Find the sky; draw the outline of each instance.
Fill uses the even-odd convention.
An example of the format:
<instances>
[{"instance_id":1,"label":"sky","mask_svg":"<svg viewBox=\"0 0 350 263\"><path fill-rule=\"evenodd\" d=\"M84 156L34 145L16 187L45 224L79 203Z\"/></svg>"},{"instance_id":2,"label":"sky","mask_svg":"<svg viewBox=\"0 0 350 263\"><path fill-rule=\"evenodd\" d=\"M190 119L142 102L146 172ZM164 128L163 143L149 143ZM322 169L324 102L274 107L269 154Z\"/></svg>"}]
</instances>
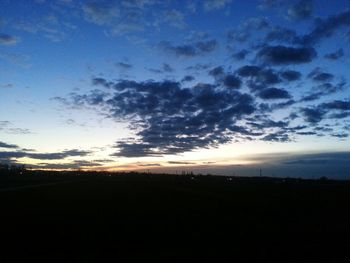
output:
<instances>
[{"instance_id":1,"label":"sky","mask_svg":"<svg viewBox=\"0 0 350 263\"><path fill-rule=\"evenodd\" d=\"M114 0L102 1L78 0L1 0L0 5L0 163L23 164L33 168L54 169L133 170L164 172L192 171L196 173L254 176L262 169L265 176L286 176L312 178L323 176L350 180L350 95L349 90L350 56L350 0L306 0L302 1L262 0L241 1L235 0Z\"/></svg>"}]
</instances>

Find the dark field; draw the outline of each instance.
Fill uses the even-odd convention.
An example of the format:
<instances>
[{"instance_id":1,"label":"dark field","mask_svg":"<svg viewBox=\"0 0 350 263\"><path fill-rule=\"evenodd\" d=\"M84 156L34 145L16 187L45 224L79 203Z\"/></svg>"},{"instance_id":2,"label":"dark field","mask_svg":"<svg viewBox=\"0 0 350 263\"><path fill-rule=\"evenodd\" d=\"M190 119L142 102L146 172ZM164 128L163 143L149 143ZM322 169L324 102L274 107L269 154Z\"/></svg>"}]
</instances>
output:
<instances>
[{"instance_id":1,"label":"dark field","mask_svg":"<svg viewBox=\"0 0 350 263\"><path fill-rule=\"evenodd\" d=\"M350 262L350 182L268 179L270 178L236 178L231 181L224 177L198 177L147 175L89 176L28 176L18 177L0 176L1 237L0 254L0 262L28 262L32 259L49 262L99 262L106 261L121 262L158 260L164 262L343 262ZM21 187L40 184L36 187Z\"/></svg>"}]
</instances>

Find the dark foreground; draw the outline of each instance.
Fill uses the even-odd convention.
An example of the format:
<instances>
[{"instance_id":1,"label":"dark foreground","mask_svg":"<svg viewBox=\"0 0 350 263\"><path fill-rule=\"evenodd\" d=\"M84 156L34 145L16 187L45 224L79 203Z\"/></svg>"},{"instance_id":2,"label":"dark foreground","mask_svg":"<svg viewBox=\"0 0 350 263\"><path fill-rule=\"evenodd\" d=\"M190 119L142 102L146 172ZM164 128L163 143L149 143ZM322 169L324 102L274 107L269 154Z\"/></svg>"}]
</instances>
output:
<instances>
[{"instance_id":1,"label":"dark foreground","mask_svg":"<svg viewBox=\"0 0 350 263\"><path fill-rule=\"evenodd\" d=\"M50 262L101 262L105 261L120 262L151 262L156 260L163 262L350 262L350 186L348 182L283 180L262 178L229 180L222 177L202 177L198 178L170 176L120 175L115 177L87 176L76 177L68 176L44 177L36 176L25 179L3 176L0 180L0 211L1 215L0 238L0 262L28 262L32 260ZM39 184L37 187L21 187Z\"/></svg>"}]
</instances>

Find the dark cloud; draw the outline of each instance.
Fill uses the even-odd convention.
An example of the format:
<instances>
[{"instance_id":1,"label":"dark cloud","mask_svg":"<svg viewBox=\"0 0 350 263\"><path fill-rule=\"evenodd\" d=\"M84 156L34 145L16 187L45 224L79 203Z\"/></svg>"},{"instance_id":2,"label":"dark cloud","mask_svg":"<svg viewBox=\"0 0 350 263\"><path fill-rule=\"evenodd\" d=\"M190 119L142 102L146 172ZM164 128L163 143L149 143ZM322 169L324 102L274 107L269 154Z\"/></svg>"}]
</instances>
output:
<instances>
[{"instance_id":1,"label":"dark cloud","mask_svg":"<svg viewBox=\"0 0 350 263\"><path fill-rule=\"evenodd\" d=\"M142 15L144 14L142 9L138 9L132 8L133 9L124 10L120 13L122 14L120 18L116 21L110 23L111 29L109 30L109 34L113 36L121 36L134 32L139 32L144 30L146 23L147 23L145 17Z\"/></svg>"},{"instance_id":2,"label":"dark cloud","mask_svg":"<svg viewBox=\"0 0 350 263\"><path fill-rule=\"evenodd\" d=\"M315 127L314 130L318 132L332 132L333 130L334 129L327 127L329 126L324 125L326 126Z\"/></svg>"},{"instance_id":3,"label":"dark cloud","mask_svg":"<svg viewBox=\"0 0 350 263\"><path fill-rule=\"evenodd\" d=\"M250 18L245 21L239 26L241 30L246 30L244 31L251 30L262 30L268 28L270 25L268 19L264 17L253 17L251 18Z\"/></svg>"},{"instance_id":4,"label":"dark cloud","mask_svg":"<svg viewBox=\"0 0 350 263\"><path fill-rule=\"evenodd\" d=\"M346 152L335 152L333 153L327 153L311 154L307 154L297 157L298 158L293 157L288 160L284 161L284 164L293 165L316 165L327 166L331 167L332 170L334 166L344 165L348 164L350 161L350 153Z\"/></svg>"},{"instance_id":5,"label":"dark cloud","mask_svg":"<svg viewBox=\"0 0 350 263\"><path fill-rule=\"evenodd\" d=\"M296 103L297 102L293 99L290 99L284 102L275 103L270 105L271 110L274 111L272 110L284 109L291 106L292 105Z\"/></svg>"},{"instance_id":6,"label":"dark cloud","mask_svg":"<svg viewBox=\"0 0 350 263\"><path fill-rule=\"evenodd\" d=\"M310 47L304 47L298 48L294 47L290 47L278 45L279 46L266 46L261 49L257 54L257 60L270 65L280 65L297 64L301 64L311 62L317 55L315 49Z\"/></svg>"},{"instance_id":7,"label":"dark cloud","mask_svg":"<svg viewBox=\"0 0 350 263\"><path fill-rule=\"evenodd\" d=\"M5 84L1 84L0 87L1 88L12 88L15 86L13 84L9 83Z\"/></svg>"},{"instance_id":8,"label":"dark cloud","mask_svg":"<svg viewBox=\"0 0 350 263\"><path fill-rule=\"evenodd\" d=\"M212 69L208 72L208 74L214 77L219 77L223 75L224 73L224 68L221 66L217 66L219 67L216 67Z\"/></svg>"},{"instance_id":9,"label":"dark cloud","mask_svg":"<svg viewBox=\"0 0 350 263\"><path fill-rule=\"evenodd\" d=\"M287 133L281 132L275 132L277 133L273 133L269 134L262 138L263 141L278 142L287 142L291 140Z\"/></svg>"},{"instance_id":10,"label":"dark cloud","mask_svg":"<svg viewBox=\"0 0 350 263\"><path fill-rule=\"evenodd\" d=\"M86 101L88 101L90 105L98 105L104 103L105 98L107 95L107 93L98 89L94 89L87 95L79 95L75 93L71 93L71 97L74 98L74 105L72 106L78 107L83 106ZM66 105L68 104L68 101L63 98L58 97L52 98L56 100L57 100ZM97 83L96 85L102 85L103 87L107 87L101 83Z\"/></svg>"},{"instance_id":11,"label":"dark cloud","mask_svg":"<svg viewBox=\"0 0 350 263\"><path fill-rule=\"evenodd\" d=\"M313 1L311 0L301 0L296 4L292 6L288 9L287 14L288 18L292 20L302 20L307 19L312 17L313 11Z\"/></svg>"},{"instance_id":12,"label":"dark cloud","mask_svg":"<svg viewBox=\"0 0 350 263\"><path fill-rule=\"evenodd\" d=\"M331 113L329 116L329 118L334 119L343 119L349 117L350 117L350 111L339 111L337 112Z\"/></svg>"},{"instance_id":13,"label":"dark cloud","mask_svg":"<svg viewBox=\"0 0 350 263\"><path fill-rule=\"evenodd\" d=\"M34 159L43 160L61 160L70 157L78 157L86 156L93 152L89 151L85 151L76 149L61 151L63 152L44 153L40 153L28 151L23 150L9 151L0 151L0 160L5 161L11 161L11 160L25 157Z\"/></svg>"},{"instance_id":14,"label":"dark cloud","mask_svg":"<svg viewBox=\"0 0 350 263\"><path fill-rule=\"evenodd\" d=\"M257 81L261 83L267 84L268 85L280 83L281 81L277 73L271 69L261 69L257 77Z\"/></svg>"},{"instance_id":15,"label":"dark cloud","mask_svg":"<svg viewBox=\"0 0 350 263\"><path fill-rule=\"evenodd\" d=\"M334 133L336 134L331 134L331 136L339 138L348 138L349 136L349 134L345 133Z\"/></svg>"},{"instance_id":16,"label":"dark cloud","mask_svg":"<svg viewBox=\"0 0 350 263\"><path fill-rule=\"evenodd\" d=\"M326 103L323 103L321 107L331 110L337 110L350 111L350 100L334 100L334 101Z\"/></svg>"},{"instance_id":17,"label":"dark cloud","mask_svg":"<svg viewBox=\"0 0 350 263\"><path fill-rule=\"evenodd\" d=\"M21 40L17 37L16 37L6 34L0 33L0 45L14 45L16 44Z\"/></svg>"},{"instance_id":18,"label":"dark cloud","mask_svg":"<svg viewBox=\"0 0 350 263\"><path fill-rule=\"evenodd\" d=\"M303 36L299 41L301 43L311 45L309 44L314 44L324 38L328 38L332 36L335 32L336 31L341 28L344 28L350 25L350 10L347 10L343 12L335 15L330 16L324 19L320 18L316 19L315 21L315 25L313 29L310 33Z\"/></svg>"},{"instance_id":19,"label":"dark cloud","mask_svg":"<svg viewBox=\"0 0 350 263\"><path fill-rule=\"evenodd\" d=\"M319 99L324 96L328 95L344 90L344 88L346 84L346 82L341 82L335 85L331 83L327 82L318 85L312 88L312 92L302 97L301 101L313 101Z\"/></svg>"},{"instance_id":20,"label":"dark cloud","mask_svg":"<svg viewBox=\"0 0 350 263\"><path fill-rule=\"evenodd\" d=\"M316 134L318 133L309 131L307 132L296 132L296 134L301 135L318 135Z\"/></svg>"},{"instance_id":21,"label":"dark cloud","mask_svg":"<svg viewBox=\"0 0 350 263\"><path fill-rule=\"evenodd\" d=\"M313 92L313 93L303 96L300 100L300 102L308 102L317 100L321 98L324 94L323 92Z\"/></svg>"},{"instance_id":22,"label":"dark cloud","mask_svg":"<svg viewBox=\"0 0 350 263\"><path fill-rule=\"evenodd\" d=\"M259 73L261 70L261 68L257 66L251 65L247 65L242 67L237 70L237 74L243 77L256 77Z\"/></svg>"},{"instance_id":23,"label":"dark cloud","mask_svg":"<svg viewBox=\"0 0 350 263\"><path fill-rule=\"evenodd\" d=\"M285 89L270 86L281 83L283 79L290 81L300 79L300 72L289 70L274 71L274 69L251 65L246 65L228 74L223 66L213 68L207 73L215 77L215 84L198 83L194 85L181 85L185 82L192 81L193 77L189 75L180 82L166 80L160 81L139 81L125 80L111 81L101 78L92 80L96 85L106 88L108 92L93 90L86 94L81 95L73 93L68 101L73 104L94 107L108 117L118 121L127 121L130 125L132 137L117 141L115 147L118 151L112 156L133 157L174 155L193 150L214 147L231 141L248 140L260 140L275 142L284 142L292 140L294 135L306 136L315 135L322 135L321 132L333 132L329 131L304 130L308 125L290 126L291 116L282 121L271 120L271 112L289 107L297 102L292 99L292 95ZM298 109L302 117L314 127L325 118L337 118L344 117L349 111L347 101L331 101L319 105ZM327 82L317 85L318 91L333 90L336 85ZM254 96L241 92L238 88L244 84L248 86ZM262 99L263 103L258 104L255 97ZM299 117L295 114L294 119Z\"/></svg>"},{"instance_id":24,"label":"dark cloud","mask_svg":"<svg viewBox=\"0 0 350 263\"><path fill-rule=\"evenodd\" d=\"M287 99L291 98L291 96L288 91L284 90L285 89L273 88L267 88L263 90L257 95L261 98L266 100L283 99Z\"/></svg>"},{"instance_id":25,"label":"dark cloud","mask_svg":"<svg viewBox=\"0 0 350 263\"><path fill-rule=\"evenodd\" d=\"M242 43L247 41L250 37L250 35L248 31L247 31L229 30L227 33L227 39L230 44L230 42L234 42L236 41Z\"/></svg>"},{"instance_id":26,"label":"dark cloud","mask_svg":"<svg viewBox=\"0 0 350 263\"><path fill-rule=\"evenodd\" d=\"M13 124L9 121L0 121L0 129L2 129L11 125Z\"/></svg>"},{"instance_id":27,"label":"dark cloud","mask_svg":"<svg viewBox=\"0 0 350 263\"><path fill-rule=\"evenodd\" d=\"M240 88L242 84L242 82L237 76L233 75L226 75L224 78L223 83L226 87L231 88Z\"/></svg>"},{"instance_id":28,"label":"dark cloud","mask_svg":"<svg viewBox=\"0 0 350 263\"><path fill-rule=\"evenodd\" d=\"M122 62L117 62L115 65L119 68L125 70L131 69L132 67L132 65L128 63Z\"/></svg>"},{"instance_id":29,"label":"dark cloud","mask_svg":"<svg viewBox=\"0 0 350 263\"><path fill-rule=\"evenodd\" d=\"M26 134L30 134L32 133L31 130L23 128L8 128L6 131L6 133L11 134L22 134L22 135Z\"/></svg>"},{"instance_id":30,"label":"dark cloud","mask_svg":"<svg viewBox=\"0 0 350 263\"><path fill-rule=\"evenodd\" d=\"M138 164L138 166L143 167L150 167L159 166L163 166L157 163L150 163L148 164Z\"/></svg>"},{"instance_id":31,"label":"dark cloud","mask_svg":"<svg viewBox=\"0 0 350 263\"><path fill-rule=\"evenodd\" d=\"M281 5L281 0L260 0L260 3L258 7L259 8L263 10L268 9L279 8Z\"/></svg>"},{"instance_id":32,"label":"dark cloud","mask_svg":"<svg viewBox=\"0 0 350 263\"><path fill-rule=\"evenodd\" d=\"M119 16L120 12L118 7L117 6L115 1L94 1L84 4L83 7L82 6L85 15L85 19L88 21L99 25L110 24L115 18Z\"/></svg>"},{"instance_id":33,"label":"dark cloud","mask_svg":"<svg viewBox=\"0 0 350 263\"><path fill-rule=\"evenodd\" d=\"M203 6L205 10L210 11L215 10L222 9L226 7L233 1L231 0L203 0Z\"/></svg>"},{"instance_id":34,"label":"dark cloud","mask_svg":"<svg viewBox=\"0 0 350 263\"><path fill-rule=\"evenodd\" d=\"M186 165L197 164L192 162L177 161L168 161L169 164L173 164Z\"/></svg>"},{"instance_id":35,"label":"dark cloud","mask_svg":"<svg viewBox=\"0 0 350 263\"><path fill-rule=\"evenodd\" d=\"M266 69L256 66L247 65L237 69L236 73L240 76L245 78L249 78L253 79L255 84L259 85L260 84L267 85L276 84L281 82L281 80L276 72L271 69Z\"/></svg>"},{"instance_id":36,"label":"dark cloud","mask_svg":"<svg viewBox=\"0 0 350 263\"><path fill-rule=\"evenodd\" d=\"M143 8L147 6L151 6L157 3L159 1L157 0L122 0L121 2L122 6L132 8Z\"/></svg>"},{"instance_id":37,"label":"dark cloud","mask_svg":"<svg viewBox=\"0 0 350 263\"><path fill-rule=\"evenodd\" d=\"M117 144L116 148L118 148L118 152L115 153L110 156L127 157L141 157L150 156L157 157L161 156L167 153L159 150L158 149L157 145L135 141L131 141L127 142L123 141L118 141Z\"/></svg>"},{"instance_id":38,"label":"dark cloud","mask_svg":"<svg viewBox=\"0 0 350 263\"><path fill-rule=\"evenodd\" d=\"M304 116L306 121L310 123L315 124L323 120L324 119L342 119L350 116L350 101L348 100L334 100L334 101L322 103L316 106L307 108L302 108L301 111Z\"/></svg>"},{"instance_id":39,"label":"dark cloud","mask_svg":"<svg viewBox=\"0 0 350 263\"><path fill-rule=\"evenodd\" d=\"M0 131L2 131L8 134L30 134L32 133L29 129L23 128L14 127L12 123L8 121L0 121Z\"/></svg>"},{"instance_id":40,"label":"dark cloud","mask_svg":"<svg viewBox=\"0 0 350 263\"><path fill-rule=\"evenodd\" d=\"M323 82L332 80L334 77L334 75L329 73L319 73L317 74L311 78L315 81Z\"/></svg>"},{"instance_id":41,"label":"dark cloud","mask_svg":"<svg viewBox=\"0 0 350 263\"><path fill-rule=\"evenodd\" d=\"M171 9L173 10L168 10L164 12L161 19L163 23L166 23L170 25L171 26L182 29L183 28L186 26L185 19L185 17L183 13L177 10Z\"/></svg>"},{"instance_id":42,"label":"dark cloud","mask_svg":"<svg viewBox=\"0 0 350 263\"><path fill-rule=\"evenodd\" d=\"M269 43L270 42L277 42L290 43L294 43L298 38L298 36L295 30L290 29L281 27L275 27L265 35L265 42Z\"/></svg>"},{"instance_id":43,"label":"dark cloud","mask_svg":"<svg viewBox=\"0 0 350 263\"><path fill-rule=\"evenodd\" d=\"M174 70L169 64L165 63L163 63L161 68L157 69L154 69L152 68L148 70L154 73L160 74L165 73L169 73L174 72Z\"/></svg>"},{"instance_id":44,"label":"dark cloud","mask_svg":"<svg viewBox=\"0 0 350 263\"><path fill-rule=\"evenodd\" d=\"M8 144L4 142L1 142L0 140L0 148L2 148L15 149L20 148L16 145L12 144Z\"/></svg>"},{"instance_id":45,"label":"dark cloud","mask_svg":"<svg viewBox=\"0 0 350 263\"><path fill-rule=\"evenodd\" d=\"M324 110L321 109L317 107L312 107L314 108L302 108L301 111L302 115L304 116L305 120L306 121L312 124L315 124L321 121L323 118L325 114Z\"/></svg>"},{"instance_id":46,"label":"dark cloud","mask_svg":"<svg viewBox=\"0 0 350 263\"><path fill-rule=\"evenodd\" d=\"M333 60L337 60L342 57L344 56L344 50L341 48L336 51L332 53L329 53L324 56L326 59Z\"/></svg>"},{"instance_id":47,"label":"dark cloud","mask_svg":"<svg viewBox=\"0 0 350 263\"><path fill-rule=\"evenodd\" d=\"M271 90L264 91L261 96L268 96L270 92L273 92L274 90L271 86L282 82L282 80L279 73L274 70L270 68L266 68L253 65L247 65L242 67L241 67L236 70L236 74L244 79L245 79L245 83L252 92L260 92L268 88L272 88Z\"/></svg>"},{"instance_id":48,"label":"dark cloud","mask_svg":"<svg viewBox=\"0 0 350 263\"><path fill-rule=\"evenodd\" d=\"M92 84L98 86L104 86L106 88L111 88L113 86L113 82L110 82L103 78L93 78L92 80Z\"/></svg>"},{"instance_id":49,"label":"dark cloud","mask_svg":"<svg viewBox=\"0 0 350 263\"><path fill-rule=\"evenodd\" d=\"M75 149L71 149L73 150L66 150L61 152L49 153L25 153L25 156L31 158L35 159L52 160L58 160L63 159L69 157L74 157L78 156L80 157L85 156L91 153L91 151L86 151Z\"/></svg>"},{"instance_id":50,"label":"dark cloud","mask_svg":"<svg viewBox=\"0 0 350 263\"><path fill-rule=\"evenodd\" d=\"M159 45L160 48L165 51L175 55L179 57L191 57L200 56L213 52L218 47L218 43L215 39L211 39L213 40L200 41L193 43L181 45L174 45L167 41L160 42Z\"/></svg>"},{"instance_id":51,"label":"dark cloud","mask_svg":"<svg viewBox=\"0 0 350 263\"><path fill-rule=\"evenodd\" d=\"M232 57L233 58L237 60L242 60L246 58L246 57L249 53L249 51L245 49L243 49L233 54Z\"/></svg>"},{"instance_id":52,"label":"dark cloud","mask_svg":"<svg viewBox=\"0 0 350 263\"><path fill-rule=\"evenodd\" d=\"M289 125L289 121L278 121L268 120L265 118L262 120L256 120L251 122L247 122L248 125L261 130L268 128L287 128Z\"/></svg>"},{"instance_id":53,"label":"dark cloud","mask_svg":"<svg viewBox=\"0 0 350 263\"><path fill-rule=\"evenodd\" d=\"M286 70L281 72L280 71L280 76L284 79L288 81L293 81L300 80L301 76L301 73L297 71L291 70Z\"/></svg>"},{"instance_id":54,"label":"dark cloud","mask_svg":"<svg viewBox=\"0 0 350 263\"><path fill-rule=\"evenodd\" d=\"M242 43L246 41L251 37L254 32L258 32L267 29L270 25L267 19L263 17L253 17L246 20L237 27L237 28L229 30L227 33L227 39L228 43L237 42L238 42Z\"/></svg>"},{"instance_id":55,"label":"dark cloud","mask_svg":"<svg viewBox=\"0 0 350 263\"><path fill-rule=\"evenodd\" d=\"M295 177L296 173L301 178L310 178L317 179L324 176L333 179L348 179L350 175L348 167L350 162L350 152L326 152L324 153L318 153L308 154L304 153L292 154L285 154L281 153L269 155L267 154L259 155L251 157L251 160L258 161L259 165L264 162L263 170L268 174L272 173L278 176L289 177Z\"/></svg>"},{"instance_id":56,"label":"dark cloud","mask_svg":"<svg viewBox=\"0 0 350 263\"><path fill-rule=\"evenodd\" d=\"M207 70L211 67L210 64L203 64L199 63L192 66L189 66L185 68L186 70L199 71Z\"/></svg>"},{"instance_id":57,"label":"dark cloud","mask_svg":"<svg viewBox=\"0 0 350 263\"><path fill-rule=\"evenodd\" d=\"M190 75L187 75L182 78L181 82L188 82L196 80L194 79L196 78Z\"/></svg>"},{"instance_id":58,"label":"dark cloud","mask_svg":"<svg viewBox=\"0 0 350 263\"><path fill-rule=\"evenodd\" d=\"M98 167L103 165L101 163L88 161L82 160L73 160L75 161L64 163L40 163L36 165L29 165L33 168L40 169L55 169L59 170L64 169L80 169L94 167Z\"/></svg>"},{"instance_id":59,"label":"dark cloud","mask_svg":"<svg viewBox=\"0 0 350 263\"><path fill-rule=\"evenodd\" d=\"M309 73L308 77L317 82L326 82L331 81L334 77L334 75L326 72L323 72L320 68L316 68L310 73Z\"/></svg>"},{"instance_id":60,"label":"dark cloud","mask_svg":"<svg viewBox=\"0 0 350 263\"><path fill-rule=\"evenodd\" d=\"M212 147L232 140L233 136L244 130L237 131L235 123L245 116L252 114L255 110L254 100L250 95L239 92L235 89L224 89L217 85L205 84L198 84L190 88L183 88L179 82L167 81L158 82L154 81L140 82L124 80L113 83L113 92L108 99L104 99L104 104L100 106L108 110L108 115L117 120L124 119L130 121L138 139L122 140L117 143L118 152L114 155L131 157L152 156L160 156L166 154L176 154L200 148ZM80 94L78 102L81 98L85 99L85 104L91 105L90 94L84 96ZM73 95L72 101L78 101Z\"/></svg>"},{"instance_id":61,"label":"dark cloud","mask_svg":"<svg viewBox=\"0 0 350 263\"><path fill-rule=\"evenodd\" d=\"M174 70L169 64L165 63L163 63L162 68L164 72L168 72L169 73L174 71Z\"/></svg>"}]
</instances>

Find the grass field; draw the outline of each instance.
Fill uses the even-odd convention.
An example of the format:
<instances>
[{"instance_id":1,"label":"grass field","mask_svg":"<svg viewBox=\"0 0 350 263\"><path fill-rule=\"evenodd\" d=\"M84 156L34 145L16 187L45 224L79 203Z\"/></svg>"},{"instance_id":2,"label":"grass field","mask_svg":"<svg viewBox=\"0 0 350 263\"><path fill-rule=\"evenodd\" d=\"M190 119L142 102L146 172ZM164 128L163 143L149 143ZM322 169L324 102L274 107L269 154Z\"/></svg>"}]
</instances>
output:
<instances>
[{"instance_id":1,"label":"grass field","mask_svg":"<svg viewBox=\"0 0 350 263\"><path fill-rule=\"evenodd\" d=\"M166 262L350 262L350 186L349 182L290 180L259 178L237 178L230 181L224 177L197 177L146 175L120 175L111 177L93 176L29 177L25 179L13 177L0 178L1 235L0 262L28 261L34 259L49 262L100 262L104 261L121 262L157 260Z\"/></svg>"}]
</instances>

